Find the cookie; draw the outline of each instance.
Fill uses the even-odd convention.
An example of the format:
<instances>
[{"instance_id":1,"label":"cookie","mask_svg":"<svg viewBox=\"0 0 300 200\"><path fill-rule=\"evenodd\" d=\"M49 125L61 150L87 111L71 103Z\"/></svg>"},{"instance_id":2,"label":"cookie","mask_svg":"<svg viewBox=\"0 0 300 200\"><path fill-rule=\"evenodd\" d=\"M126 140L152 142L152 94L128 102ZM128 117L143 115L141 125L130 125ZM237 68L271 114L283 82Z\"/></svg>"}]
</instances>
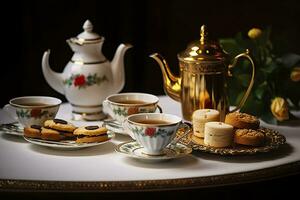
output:
<instances>
[{"instance_id":1,"label":"cookie","mask_svg":"<svg viewBox=\"0 0 300 200\"><path fill-rule=\"evenodd\" d=\"M44 126L47 128L49 128L59 131L68 132L72 132L77 128L74 125L64 120L60 119L54 119L52 120L47 120L44 122Z\"/></svg>"},{"instance_id":2,"label":"cookie","mask_svg":"<svg viewBox=\"0 0 300 200\"><path fill-rule=\"evenodd\" d=\"M60 141L64 139L66 137L62 135L59 131L55 130L42 127L41 130L41 139L48 140L56 141Z\"/></svg>"},{"instance_id":3,"label":"cookie","mask_svg":"<svg viewBox=\"0 0 300 200\"><path fill-rule=\"evenodd\" d=\"M254 116L244 113L237 112L233 112L226 115L225 119L225 123L228 124L229 124L238 129L254 129L254 130L259 128L260 123L258 119Z\"/></svg>"},{"instance_id":4,"label":"cookie","mask_svg":"<svg viewBox=\"0 0 300 200\"><path fill-rule=\"evenodd\" d=\"M74 136L75 134L77 136L76 143L85 143L100 142L108 140L107 130L105 127L93 126L84 126L86 127L81 127L77 128L74 132Z\"/></svg>"},{"instance_id":5,"label":"cookie","mask_svg":"<svg viewBox=\"0 0 300 200\"><path fill-rule=\"evenodd\" d=\"M251 146L259 146L263 145L264 141L265 141L265 137L264 133L263 133L258 130L246 129L237 129L234 134L234 142L237 144L239 144Z\"/></svg>"},{"instance_id":6,"label":"cookie","mask_svg":"<svg viewBox=\"0 0 300 200\"><path fill-rule=\"evenodd\" d=\"M24 134L26 137L35 138L41 138L41 131L42 127L38 125L32 125L29 127L25 127L24 130Z\"/></svg>"}]
</instances>

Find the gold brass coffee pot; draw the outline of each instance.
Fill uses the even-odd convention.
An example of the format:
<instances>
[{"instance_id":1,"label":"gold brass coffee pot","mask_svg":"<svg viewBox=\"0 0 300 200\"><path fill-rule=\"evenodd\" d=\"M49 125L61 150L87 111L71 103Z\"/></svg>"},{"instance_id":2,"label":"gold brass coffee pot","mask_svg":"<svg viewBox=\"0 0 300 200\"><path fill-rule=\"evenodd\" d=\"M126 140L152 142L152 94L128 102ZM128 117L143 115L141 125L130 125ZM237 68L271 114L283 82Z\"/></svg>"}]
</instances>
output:
<instances>
[{"instance_id":1,"label":"gold brass coffee pot","mask_svg":"<svg viewBox=\"0 0 300 200\"><path fill-rule=\"evenodd\" d=\"M238 110L243 106L250 93L254 82L255 68L254 63L250 56L248 50L244 53L237 55L230 64L229 56L220 46L217 42L211 41L208 40L207 26L203 25L200 31L200 40L197 41L188 46L186 50L177 55L179 61L180 71L180 75L176 76L172 73L165 59L157 53L151 55L149 56L157 61L162 71L164 83L164 89L167 95L168 95L175 100L181 102L182 112L184 119L191 121L192 114L195 110L208 108L213 109L217 109L220 113L220 120L224 122L225 115L229 112L229 108L227 88L227 80L228 76L231 76L230 69L235 66L239 58L244 58L250 61L252 68L252 72L249 85L240 102L231 112Z\"/></svg>"}]
</instances>

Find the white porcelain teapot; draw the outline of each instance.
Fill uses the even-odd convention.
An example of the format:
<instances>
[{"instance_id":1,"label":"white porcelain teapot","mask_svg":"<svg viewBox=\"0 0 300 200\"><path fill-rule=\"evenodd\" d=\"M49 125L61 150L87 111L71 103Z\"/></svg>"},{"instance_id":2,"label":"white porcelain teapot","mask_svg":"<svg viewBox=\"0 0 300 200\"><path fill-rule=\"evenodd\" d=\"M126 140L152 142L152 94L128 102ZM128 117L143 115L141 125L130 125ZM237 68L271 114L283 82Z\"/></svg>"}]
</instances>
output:
<instances>
[{"instance_id":1,"label":"white porcelain teapot","mask_svg":"<svg viewBox=\"0 0 300 200\"><path fill-rule=\"evenodd\" d=\"M124 61L123 58L126 51L131 45L120 44L111 63L102 55L102 46L104 41L104 37L100 36L92 31L93 27L92 23L88 20L86 20L83 26L84 32L81 33L76 37L68 39L67 42L74 53L71 59L64 69L63 73L57 73L51 70L49 63L49 58L50 50L45 52L42 59L42 70L45 78L48 83L53 89L62 94L64 94L72 106L73 119L98 120L106 117L102 111L102 103L105 98L110 95L121 91L125 83Z\"/></svg>"}]
</instances>

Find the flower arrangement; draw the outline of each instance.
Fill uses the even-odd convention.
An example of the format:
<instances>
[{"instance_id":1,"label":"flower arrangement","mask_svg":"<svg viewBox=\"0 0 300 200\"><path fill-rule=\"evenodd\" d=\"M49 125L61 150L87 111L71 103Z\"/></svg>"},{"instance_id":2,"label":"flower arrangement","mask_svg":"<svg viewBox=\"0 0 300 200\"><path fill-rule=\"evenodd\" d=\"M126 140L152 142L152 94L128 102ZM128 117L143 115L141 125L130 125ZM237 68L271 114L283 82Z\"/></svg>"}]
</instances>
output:
<instances>
[{"instance_id":1,"label":"flower arrangement","mask_svg":"<svg viewBox=\"0 0 300 200\"><path fill-rule=\"evenodd\" d=\"M235 55L248 49L254 61L256 67L255 82L250 95L241 111L256 115L266 122L274 124L295 118L290 111L292 109L298 110L300 106L300 55L284 52L285 48L281 48L282 44L278 42L273 44L271 40L271 29L270 27L263 30L256 28L249 30L247 35L240 32L233 38L225 38L220 40L220 43L226 52L227 52L231 55ZM236 105L240 100L244 93L244 92L248 85L250 77L250 69L248 61L245 60L240 62L233 70L234 76L229 79L229 100L232 105Z\"/></svg>"}]
</instances>

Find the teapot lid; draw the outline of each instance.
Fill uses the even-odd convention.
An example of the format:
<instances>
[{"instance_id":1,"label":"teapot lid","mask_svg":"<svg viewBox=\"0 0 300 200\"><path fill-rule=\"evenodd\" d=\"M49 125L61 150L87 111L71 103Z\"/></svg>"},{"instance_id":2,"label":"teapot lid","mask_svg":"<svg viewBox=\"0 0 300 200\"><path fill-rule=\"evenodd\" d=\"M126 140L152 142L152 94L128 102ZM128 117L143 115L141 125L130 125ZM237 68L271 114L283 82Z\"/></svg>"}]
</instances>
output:
<instances>
[{"instance_id":1,"label":"teapot lid","mask_svg":"<svg viewBox=\"0 0 300 200\"><path fill-rule=\"evenodd\" d=\"M204 25L202 25L200 31L200 40L198 40L188 45L187 49L182 52L178 54L178 59L185 62L194 62L213 61L222 61L226 58L226 54L217 42L208 40L208 36L207 27Z\"/></svg>"},{"instance_id":2,"label":"teapot lid","mask_svg":"<svg viewBox=\"0 0 300 200\"><path fill-rule=\"evenodd\" d=\"M81 33L76 36L78 37L72 38L71 39L72 41L77 43L81 45L86 44L94 43L98 43L104 39L104 38L96 33L93 32L93 26L90 20L86 20L82 27L84 31Z\"/></svg>"}]
</instances>

